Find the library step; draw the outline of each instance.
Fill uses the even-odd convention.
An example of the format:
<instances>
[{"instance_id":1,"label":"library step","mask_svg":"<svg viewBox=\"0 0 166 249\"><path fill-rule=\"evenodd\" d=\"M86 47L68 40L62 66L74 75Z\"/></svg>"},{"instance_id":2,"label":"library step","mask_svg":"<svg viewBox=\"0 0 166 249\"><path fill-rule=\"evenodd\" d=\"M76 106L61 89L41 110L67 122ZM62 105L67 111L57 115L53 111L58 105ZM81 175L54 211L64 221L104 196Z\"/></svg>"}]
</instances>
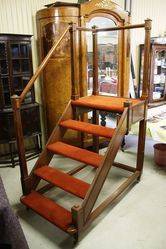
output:
<instances>
[{"instance_id":1,"label":"library step","mask_svg":"<svg viewBox=\"0 0 166 249\"><path fill-rule=\"evenodd\" d=\"M55 168L49 167L51 166L44 166L40 168L39 168L34 171L35 175L50 183L51 183L67 192L68 192L81 198L84 198L90 186L91 185L79 179L74 177Z\"/></svg>"},{"instance_id":2,"label":"library step","mask_svg":"<svg viewBox=\"0 0 166 249\"><path fill-rule=\"evenodd\" d=\"M73 120L69 119L69 120L62 121L60 124L60 126L66 128L75 130L88 133L89 134L90 134L107 138L112 138L112 137L114 133L115 129L93 124L80 121Z\"/></svg>"},{"instance_id":3,"label":"library step","mask_svg":"<svg viewBox=\"0 0 166 249\"><path fill-rule=\"evenodd\" d=\"M88 108L92 108L95 110L100 110L114 112L122 113L124 110L124 102L131 102L132 106L133 106L141 102L141 100L137 99L113 97L94 95L90 96L88 96L80 98L77 100L72 100L72 105L82 107Z\"/></svg>"},{"instance_id":4,"label":"library step","mask_svg":"<svg viewBox=\"0 0 166 249\"><path fill-rule=\"evenodd\" d=\"M21 197L21 202L25 205L33 210L47 220L57 226L64 231L68 232L67 231L67 229L71 226L72 222L72 219L71 212L70 212L56 203L52 200L42 195L35 191L34 191L29 194L29 195Z\"/></svg>"},{"instance_id":5,"label":"library step","mask_svg":"<svg viewBox=\"0 0 166 249\"><path fill-rule=\"evenodd\" d=\"M103 156L100 155L94 152L89 151L85 149L80 149L82 148L77 147L61 142L57 142L52 144L47 145L47 149L50 151L55 154L59 154L72 159L82 162L88 165L90 165L96 168L98 168L102 162Z\"/></svg>"}]
</instances>

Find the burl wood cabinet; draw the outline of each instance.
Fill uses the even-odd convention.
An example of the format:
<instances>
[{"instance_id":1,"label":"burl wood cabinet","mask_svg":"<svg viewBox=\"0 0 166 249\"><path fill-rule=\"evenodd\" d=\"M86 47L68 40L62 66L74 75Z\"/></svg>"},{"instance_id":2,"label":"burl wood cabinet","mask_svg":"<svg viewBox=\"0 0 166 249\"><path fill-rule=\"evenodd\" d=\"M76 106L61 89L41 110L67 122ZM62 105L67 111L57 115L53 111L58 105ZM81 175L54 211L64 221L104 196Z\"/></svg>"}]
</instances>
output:
<instances>
[{"instance_id":1,"label":"burl wood cabinet","mask_svg":"<svg viewBox=\"0 0 166 249\"><path fill-rule=\"evenodd\" d=\"M0 35L0 144L5 144L9 145L9 150L11 158L12 165L14 166L15 162L15 158L14 154L15 150L15 133L14 128L13 113L11 105L11 96L15 94L20 95L20 94L30 79L33 73L32 66L31 43L31 35L2 34ZM33 142L34 153L39 152L39 138L41 133L40 129L39 106L35 101L34 90L33 87L25 99L21 111L23 123L23 128L25 140L26 139L34 137Z\"/></svg>"},{"instance_id":2,"label":"burl wood cabinet","mask_svg":"<svg viewBox=\"0 0 166 249\"><path fill-rule=\"evenodd\" d=\"M52 46L54 41L57 41L60 36L68 26L70 22L73 22L80 26L96 25L99 27L110 27L110 25L117 26L121 26L129 24L129 15L116 4L109 0L93 0L88 2L80 4L58 2L45 6L45 9L39 10L36 15L40 58L42 60ZM47 133L50 134L59 118L64 110L71 96L70 52L70 45L69 34L68 34L52 57L43 73L43 102L46 116L47 126ZM116 44L114 47L111 43L111 51L110 55L112 55L112 49L115 48L116 52L115 58L111 62L112 56L109 55L110 63L106 60L99 60L100 77L98 81L104 84L101 87L102 90L105 84L101 80L104 74L108 84L115 84L113 87L116 95L128 97L129 93L129 72L130 54L129 31L121 30L113 34L113 32L108 35L116 35ZM89 49L88 45L89 41L86 32L80 32L77 36L78 71L78 76L79 92L80 96L84 96L88 94L88 86L90 86L90 71L92 66L88 57L91 53L91 48ZM107 26L102 26L104 22ZM99 41L99 51L101 46ZM110 78L115 76L115 79Z\"/></svg>"}]
</instances>

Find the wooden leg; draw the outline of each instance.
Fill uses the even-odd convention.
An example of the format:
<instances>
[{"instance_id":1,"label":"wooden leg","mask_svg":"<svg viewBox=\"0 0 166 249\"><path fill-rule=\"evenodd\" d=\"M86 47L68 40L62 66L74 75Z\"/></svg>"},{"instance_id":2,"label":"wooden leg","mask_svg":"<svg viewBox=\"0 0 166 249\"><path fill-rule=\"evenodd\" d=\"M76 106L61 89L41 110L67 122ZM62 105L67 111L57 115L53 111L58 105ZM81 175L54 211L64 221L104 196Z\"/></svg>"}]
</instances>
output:
<instances>
[{"instance_id":1,"label":"wooden leg","mask_svg":"<svg viewBox=\"0 0 166 249\"><path fill-rule=\"evenodd\" d=\"M121 148L121 149L124 153L124 148L126 143L125 142L125 135L122 141Z\"/></svg>"},{"instance_id":2,"label":"wooden leg","mask_svg":"<svg viewBox=\"0 0 166 249\"><path fill-rule=\"evenodd\" d=\"M9 146L11 159L11 164L12 166L10 167L14 168L15 167L15 163L13 149L12 142L9 142Z\"/></svg>"},{"instance_id":3,"label":"wooden leg","mask_svg":"<svg viewBox=\"0 0 166 249\"><path fill-rule=\"evenodd\" d=\"M106 126L106 115L107 113L102 111L100 112L101 120L101 124L102 126Z\"/></svg>"},{"instance_id":4,"label":"wooden leg","mask_svg":"<svg viewBox=\"0 0 166 249\"><path fill-rule=\"evenodd\" d=\"M143 168L144 158L145 141L146 135L146 120L141 120L139 124L139 131L138 144L137 155L137 159L136 170L141 172L142 175ZM141 175L138 178L138 182L140 179Z\"/></svg>"},{"instance_id":5,"label":"wooden leg","mask_svg":"<svg viewBox=\"0 0 166 249\"><path fill-rule=\"evenodd\" d=\"M99 151L99 137L97 136L93 136L93 147L94 151L98 153ZM92 120L93 124L99 124L99 111L95 110L93 112L93 122Z\"/></svg>"}]
</instances>

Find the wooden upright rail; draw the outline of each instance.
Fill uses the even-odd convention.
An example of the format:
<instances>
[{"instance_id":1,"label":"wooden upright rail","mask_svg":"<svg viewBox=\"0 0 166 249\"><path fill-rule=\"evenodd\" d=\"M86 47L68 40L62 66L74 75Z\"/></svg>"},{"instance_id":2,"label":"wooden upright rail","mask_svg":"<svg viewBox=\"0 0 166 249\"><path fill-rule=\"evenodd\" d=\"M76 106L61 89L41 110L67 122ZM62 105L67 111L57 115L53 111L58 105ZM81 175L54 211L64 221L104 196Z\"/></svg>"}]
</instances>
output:
<instances>
[{"instance_id":1,"label":"wooden upright rail","mask_svg":"<svg viewBox=\"0 0 166 249\"><path fill-rule=\"evenodd\" d=\"M98 54L97 39L97 33L95 32L96 28L96 26L93 26L92 37L93 35L92 41L93 39L93 90L92 94L94 95L98 95L99 93L98 75Z\"/></svg>"},{"instance_id":2,"label":"wooden upright rail","mask_svg":"<svg viewBox=\"0 0 166 249\"><path fill-rule=\"evenodd\" d=\"M79 98L78 90L78 86L77 81L78 80L77 69L76 64L77 66L77 59L76 42L76 38L77 40L76 33L76 24L72 23L70 23L70 30L69 28L70 34L71 51L71 89L72 87L71 92L71 99L75 100Z\"/></svg>"},{"instance_id":3,"label":"wooden upright rail","mask_svg":"<svg viewBox=\"0 0 166 249\"><path fill-rule=\"evenodd\" d=\"M26 95L32 87L34 85L35 81L42 72L47 65L49 61L49 60L58 46L61 42L69 30L70 26L69 28L68 26L57 42L55 42L50 50L40 65L37 69L35 73L30 80L24 89L20 96L14 95L11 98L13 110L14 121L15 131L17 143L17 148L18 150L20 167L21 179L23 194L28 194L31 188L31 178L28 174L27 166L26 162L25 151L24 140L22 124L21 117L21 105Z\"/></svg>"},{"instance_id":4,"label":"wooden upright rail","mask_svg":"<svg viewBox=\"0 0 166 249\"><path fill-rule=\"evenodd\" d=\"M149 19L145 20L145 39L144 56L144 63L145 61L143 71L144 72L143 77L142 94L141 99L147 99L148 97L149 90L150 84L149 80L150 68L150 45L151 29L151 21L152 20Z\"/></svg>"}]
</instances>

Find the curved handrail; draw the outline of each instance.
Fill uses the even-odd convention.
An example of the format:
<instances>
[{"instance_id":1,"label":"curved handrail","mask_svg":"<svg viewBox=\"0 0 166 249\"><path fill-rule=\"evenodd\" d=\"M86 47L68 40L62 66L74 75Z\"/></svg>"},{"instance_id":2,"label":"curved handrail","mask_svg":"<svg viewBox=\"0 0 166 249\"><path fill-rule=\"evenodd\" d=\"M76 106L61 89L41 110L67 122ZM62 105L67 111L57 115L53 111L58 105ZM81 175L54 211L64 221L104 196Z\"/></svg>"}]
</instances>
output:
<instances>
[{"instance_id":1,"label":"curved handrail","mask_svg":"<svg viewBox=\"0 0 166 249\"><path fill-rule=\"evenodd\" d=\"M62 41L64 37L67 33L70 28L70 26L68 26L57 42L55 42L50 50L40 65L37 69L35 73L30 80L24 89L19 97L20 106L25 97L28 92L34 84L35 81L42 72L48 63L50 58L54 52L55 50L61 42Z\"/></svg>"}]
</instances>

